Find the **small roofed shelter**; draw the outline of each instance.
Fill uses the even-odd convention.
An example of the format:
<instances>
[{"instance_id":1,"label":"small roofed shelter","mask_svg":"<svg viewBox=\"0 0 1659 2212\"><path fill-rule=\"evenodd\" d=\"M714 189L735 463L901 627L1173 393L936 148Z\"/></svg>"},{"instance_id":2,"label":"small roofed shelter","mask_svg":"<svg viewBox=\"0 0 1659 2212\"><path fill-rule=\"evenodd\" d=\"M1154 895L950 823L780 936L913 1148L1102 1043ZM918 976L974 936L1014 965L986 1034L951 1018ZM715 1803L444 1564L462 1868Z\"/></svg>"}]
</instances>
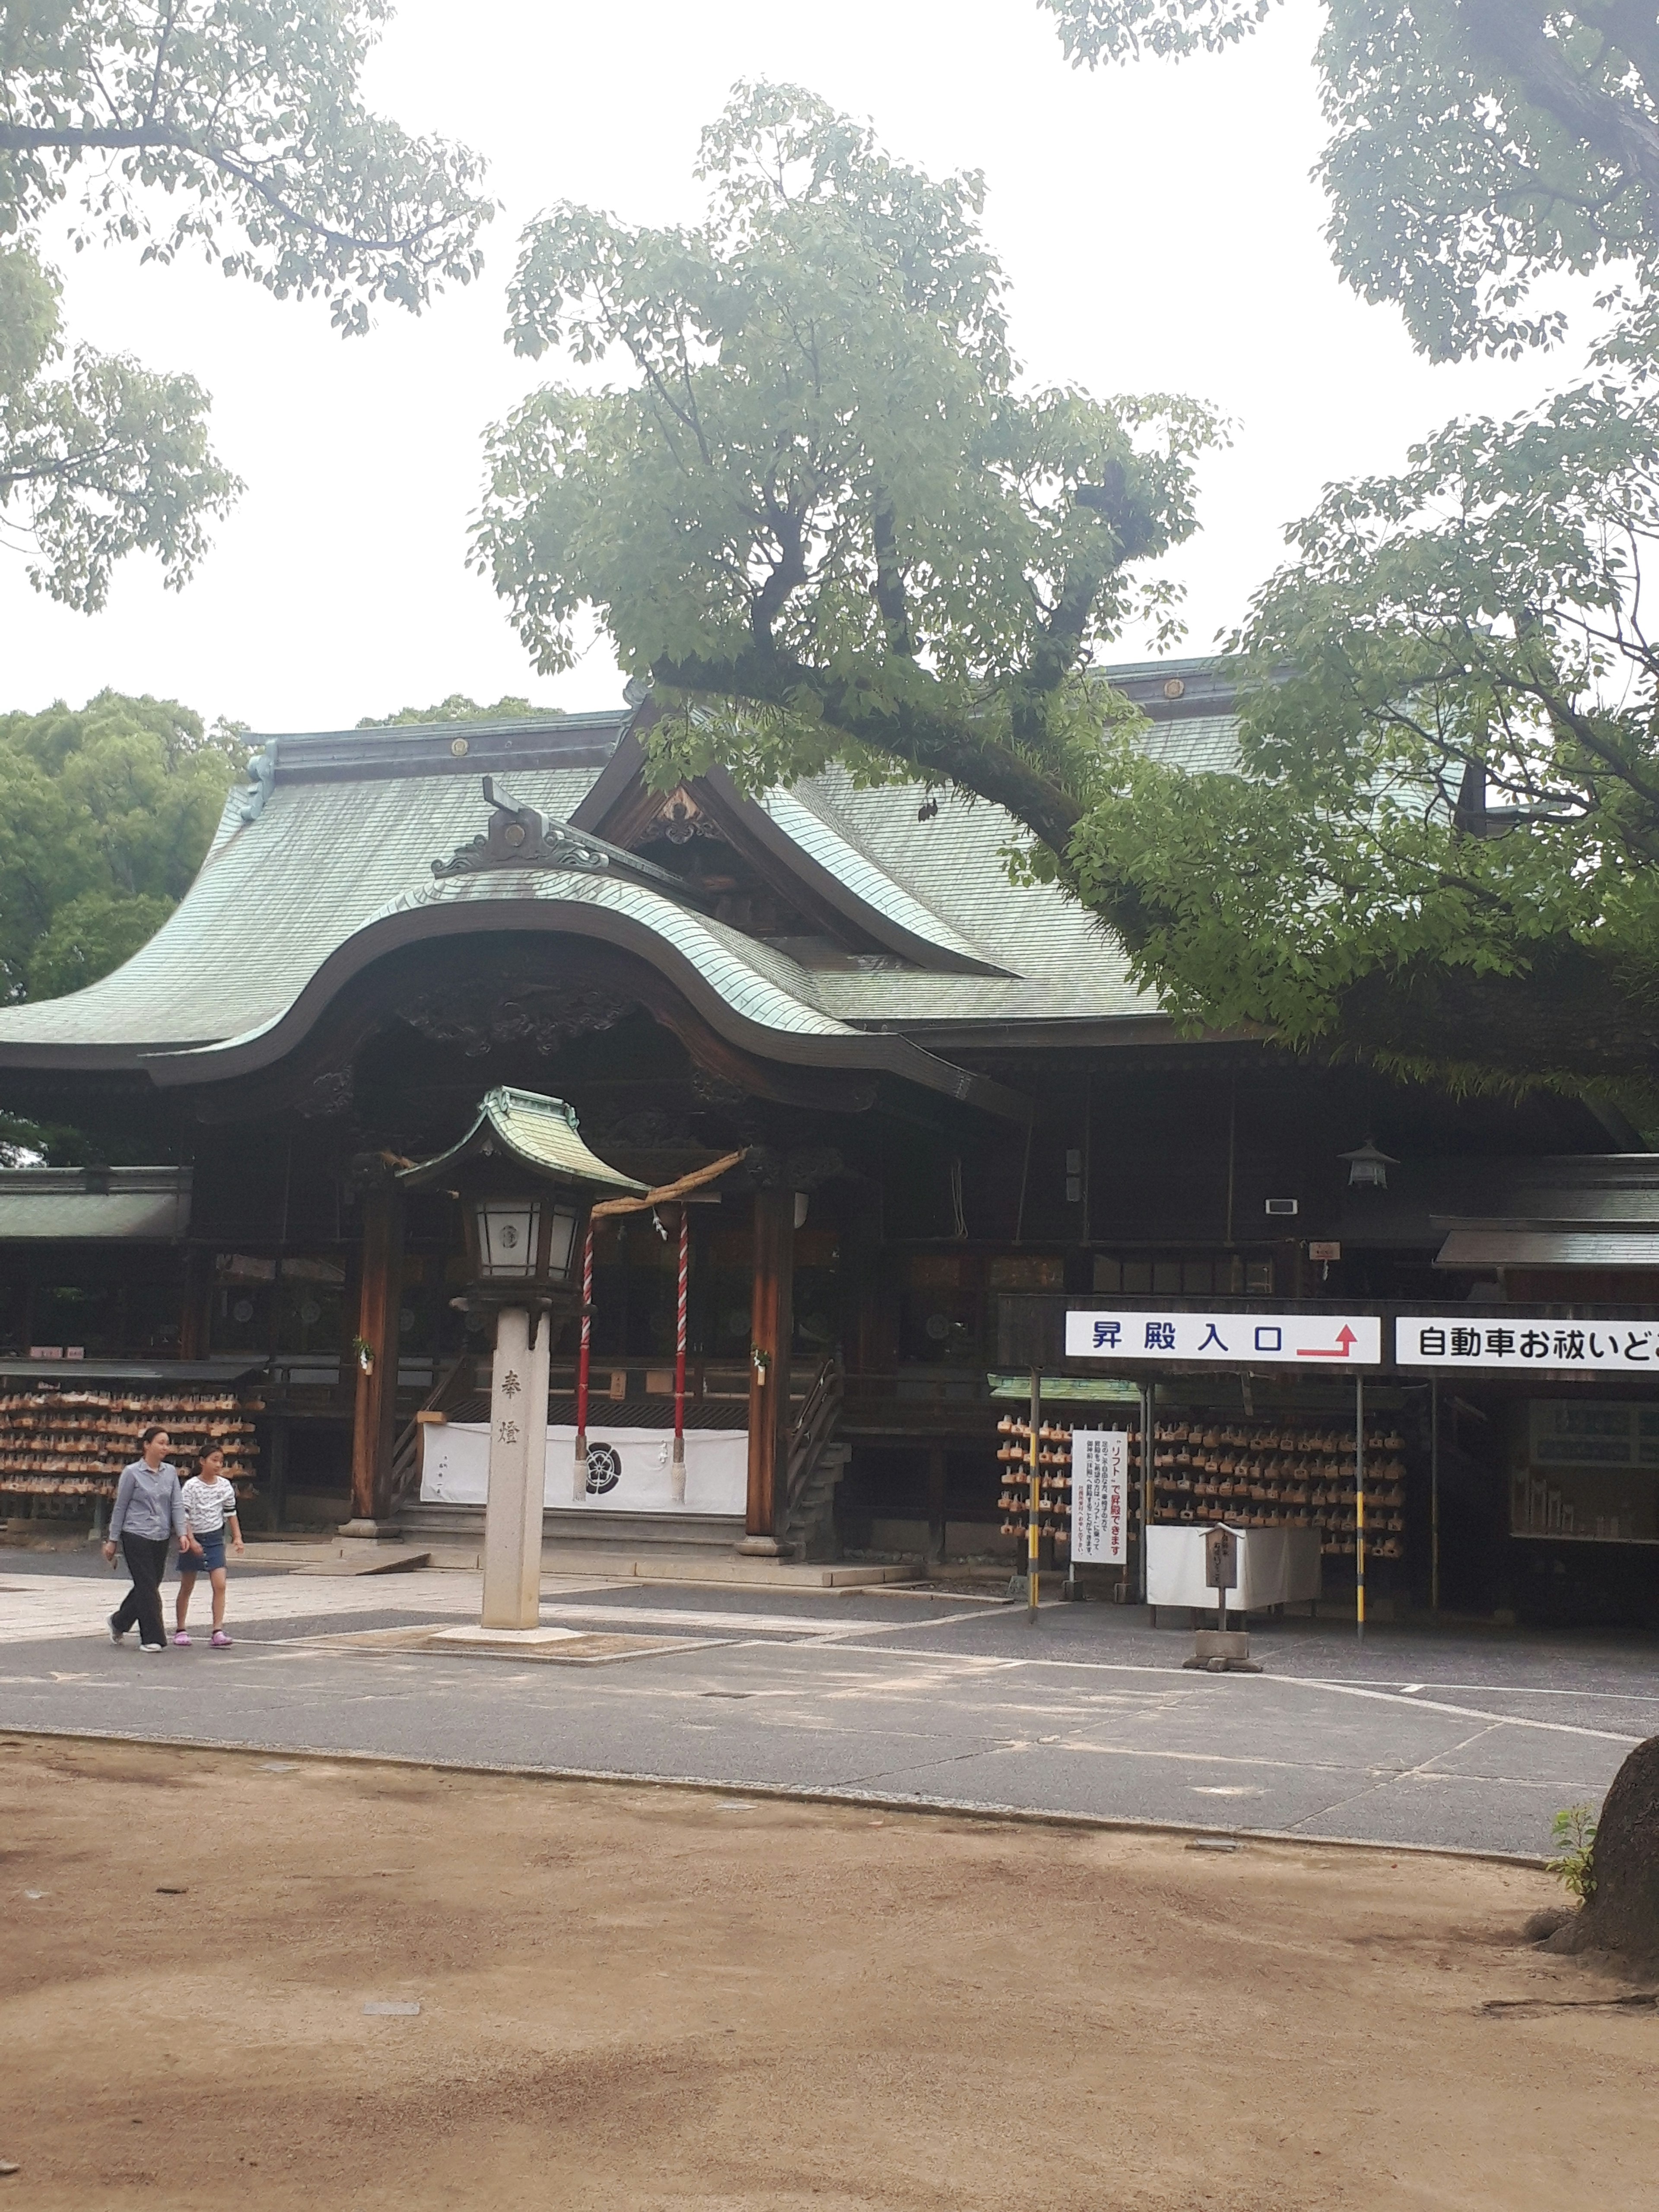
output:
<instances>
[{"instance_id":1,"label":"small roofed shelter","mask_svg":"<svg viewBox=\"0 0 1659 2212\"><path fill-rule=\"evenodd\" d=\"M0 1170L0 1252L10 1255L0 1297L0 1357L27 1363L107 1358L201 1357L204 1345L179 1340L191 1206L191 1171L188 1166L61 1168L27 1165Z\"/></svg>"}]
</instances>

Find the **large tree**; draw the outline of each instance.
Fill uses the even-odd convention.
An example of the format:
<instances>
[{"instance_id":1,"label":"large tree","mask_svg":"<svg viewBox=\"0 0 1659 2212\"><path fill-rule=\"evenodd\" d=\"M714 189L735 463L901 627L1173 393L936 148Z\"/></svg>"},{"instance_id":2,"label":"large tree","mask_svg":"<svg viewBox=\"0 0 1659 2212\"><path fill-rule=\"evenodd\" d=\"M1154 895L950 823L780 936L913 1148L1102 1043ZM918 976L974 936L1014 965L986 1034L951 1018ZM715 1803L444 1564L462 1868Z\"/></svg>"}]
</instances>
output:
<instances>
[{"instance_id":1,"label":"large tree","mask_svg":"<svg viewBox=\"0 0 1659 2212\"><path fill-rule=\"evenodd\" d=\"M1638 358L1516 422L1456 424L1414 453L1404 477L1336 487L1294 535L1294 558L1261 592L1236 642L1245 700L1242 773L1188 775L1158 757L1091 666L1139 599L1168 618L1155 558L1193 529L1191 464L1216 426L1193 402L1027 391L1010 359L1001 278L979 237L977 181L929 182L803 94L747 90L704 141L711 214L696 231L638 232L568 207L529 233L513 297L517 343L625 369L599 392L550 386L495 432L477 547L542 667L568 667L595 615L630 672L659 685L654 771L665 779L717 757L752 783L805 772L831 756L1000 800L1025 829L1012 866L1059 878L1127 943L1138 972L1184 1023L1255 1026L1294 1047L1355 1051L1395 1069L1485 1087L1588 1086L1650 1113L1658 1062L1659 648L1650 647L1639 602L1659 488L1659 410Z\"/></svg>"},{"instance_id":2,"label":"large tree","mask_svg":"<svg viewBox=\"0 0 1659 2212\"><path fill-rule=\"evenodd\" d=\"M281 296L321 296L343 332L363 331L379 300L418 313L439 285L470 281L482 265L476 240L491 204L479 195L477 157L443 141L413 137L367 106L360 82L367 57L391 10L387 0L0 0L0 238L11 241L0 254L0 516L33 535L36 587L87 611L103 604L114 562L136 549L155 551L170 586L184 583L205 548L207 525L240 489L207 445L207 398L192 380L65 341L56 276L39 252L43 222L74 195L74 240L137 243L146 259L166 262L191 250Z\"/></svg>"},{"instance_id":3,"label":"large tree","mask_svg":"<svg viewBox=\"0 0 1659 2212\"><path fill-rule=\"evenodd\" d=\"M1078 872L1088 895L1116 915L1146 972L1192 1018L1256 1020L1292 1041L1340 1042L1396 1065L1491 1087L1541 1081L1611 1091L1659 1126L1659 660L1644 610L1659 484L1659 16L1632 0L1328 0L1318 60L1332 135L1319 167L1332 207L1328 234L1340 272L1368 299L1398 305L1415 345L1435 359L1551 343L1564 333L1560 313L1526 313L1540 276L1604 270L1617 279L1621 313L1595 349L1595 376L1511 422L1456 422L1412 452L1400 477L1336 485L1289 535L1293 556L1257 596L1238 637L1256 682L1244 721L1248 780L1181 780L1134 760L1090 825ZM1076 59L1102 61L1227 46L1265 19L1273 0L1048 0Z\"/></svg>"},{"instance_id":4,"label":"large tree","mask_svg":"<svg viewBox=\"0 0 1659 2212\"><path fill-rule=\"evenodd\" d=\"M520 350L620 367L623 380L596 391L547 386L490 437L491 481L475 546L544 672L569 667L596 613L629 672L651 677L685 710L659 720L653 741L668 774L716 752L752 781L799 773L834 755L999 799L1032 833L1036 866L1062 856L1102 775L1101 701L1084 678L1091 653L1137 609L1165 617L1170 597L1151 563L1193 530L1193 459L1218 430L1201 404L1170 396L1109 399L1024 384L1009 346L1002 275L981 236L979 178L933 180L885 155L870 134L798 89L744 87L703 139L700 173L711 186L708 219L691 229L634 229L586 208L563 205L530 230L512 293L513 336Z\"/></svg>"},{"instance_id":5,"label":"large tree","mask_svg":"<svg viewBox=\"0 0 1659 2212\"><path fill-rule=\"evenodd\" d=\"M1518 422L1455 423L1414 450L1402 475L1335 486L1294 534L1295 556L1258 594L1244 630L1243 775L1181 776L1121 744L1109 791L1079 824L1069 855L1081 895L1113 916L1174 1010L1192 1020L1258 1023L1291 1044L1338 1044L1398 1068L1486 1087L1601 1088L1651 1119L1659 1072L1659 647L1645 621L1642 585L1659 555L1659 398L1591 386L1565 393Z\"/></svg>"},{"instance_id":6,"label":"large tree","mask_svg":"<svg viewBox=\"0 0 1659 2212\"><path fill-rule=\"evenodd\" d=\"M1341 275L1368 300L1399 305L1415 345L1437 360L1551 342L1563 329L1559 309L1522 312L1540 276L1620 266L1647 287L1659 252L1659 16L1644 0L1325 0L1317 64L1330 137L1317 169L1332 205L1328 234ZM1057 18L1066 52L1080 64L1222 50L1249 36L1271 13L1277 0L1039 0Z\"/></svg>"}]
</instances>

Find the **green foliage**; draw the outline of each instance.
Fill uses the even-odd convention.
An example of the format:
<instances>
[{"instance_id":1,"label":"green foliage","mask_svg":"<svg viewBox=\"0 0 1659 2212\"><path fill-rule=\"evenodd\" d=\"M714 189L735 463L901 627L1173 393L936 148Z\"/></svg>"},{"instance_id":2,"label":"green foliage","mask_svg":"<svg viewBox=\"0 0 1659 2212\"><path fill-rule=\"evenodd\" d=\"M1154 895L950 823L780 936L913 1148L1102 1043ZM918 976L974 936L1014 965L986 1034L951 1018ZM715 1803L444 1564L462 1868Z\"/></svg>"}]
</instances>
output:
<instances>
[{"instance_id":1,"label":"green foliage","mask_svg":"<svg viewBox=\"0 0 1659 2212\"><path fill-rule=\"evenodd\" d=\"M31 998L55 998L77 990L121 964L152 937L172 910L174 902L155 893L128 894L97 888L84 891L57 909L27 964Z\"/></svg>"},{"instance_id":2,"label":"green foliage","mask_svg":"<svg viewBox=\"0 0 1659 2212\"><path fill-rule=\"evenodd\" d=\"M547 386L490 434L490 480L474 548L544 671L571 666L594 613L631 674L654 678L667 708L654 744L693 759L713 747L747 773L788 776L836 752L999 798L1040 838L1062 844L1097 770L1097 726L1079 672L1133 613L1173 626L1172 593L1133 574L1194 530L1193 462L1221 431L1202 404L1170 396L1100 401L1071 389L1027 390L1008 349L1003 276L981 235L981 180L971 174L937 181L886 156L870 133L795 88L747 85L704 136L698 173L711 188L708 220L690 230L633 229L580 206L559 207L528 231L512 295L512 337L521 352L616 366L623 379L594 392Z\"/></svg>"},{"instance_id":3,"label":"green foliage","mask_svg":"<svg viewBox=\"0 0 1659 2212\"><path fill-rule=\"evenodd\" d=\"M129 957L161 925L192 880L210 840L244 751L230 731L204 732L199 718L173 702L104 692L76 712L60 704L42 714L0 715L0 1001L51 996L82 987Z\"/></svg>"},{"instance_id":4,"label":"green foliage","mask_svg":"<svg viewBox=\"0 0 1659 2212\"><path fill-rule=\"evenodd\" d=\"M166 262L191 249L283 297L322 295L341 329L367 330L371 306L381 299L417 312L443 283L469 283L483 266L476 237L494 208L477 192L482 166L475 154L442 140L412 137L364 104L362 74L392 8L389 0L173 0L159 8L125 0L0 0L0 232L24 236L82 179L77 244L99 237L142 243L145 258Z\"/></svg>"},{"instance_id":5,"label":"green foliage","mask_svg":"<svg viewBox=\"0 0 1659 2212\"><path fill-rule=\"evenodd\" d=\"M362 729L460 721L555 719L562 716L563 709L533 706L526 698L508 695L490 705L481 705L465 695L455 692L432 707L424 708L405 708L394 714L380 718L363 717L356 726Z\"/></svg>"},{"instance_id":6,"label":"green foliage","mask_svg":"<svg viewBox=\"0 0 1659 2212\"><path fill-rule=\"evenodd\" d=\"M1109 794L1082 822L1071 853L1081 896L1115 917L1173 1010L1189 1022L1262 1024L1287 1042L1360 1048L1390 1066L1478 1086L1601 1086L1650 1110L1659 1042L1659 661L1639 620L1638 580L1659 543L1659 401L1644 390L1597 384L1561 395L1519 422L1456 422L1413 450L1402 476L1336 485L1293 535L1295 557L1258 593L1239 644L1247 653L1243 776L1189 776L1119 747Z\"/></svg>"},{"instance_id":7,"label":"green foliage","mask_svg":"<svg viewBox=\"0 0 1659 2212\"><path fill-rule=\"evenodd\" d=\"M1559 336L1560 315L1520 313L1540 276L1626 263L1645 292L1659 252L1659 31L1652 9L1620 0L1327 0L1318 58L1330 137L1319 170L1333 204L1328 234L1341 275L1366 299L1398 304L1416 345L1434 358L1457 358L1481 349L1513 352ZM1273 0L1041 0L1058 20L1066 52L1079 64L1214 51L1249 34L1268 15Z\"/></svg>"},{"instance_id":8,"label":"green foliage","mask_svg":"<svg viewBox=\"0 0 1659 2212\"><path fill-rule=\"evenodd\" d=\"M1548 1869L1581 1905L1588 1901L1594 1891L1593 1849L1597 1824L1594 1808L1584 1803L1557 1811L1552 1824L1552 1840L1556 1850L1547 1862Z\"/></svg>"},{"instance_id":9,"label":"green foliage","mask_svg":"<svg viewBox=\"0 0 1659 2212\"><path fill-rule=\"evenodd\" d=\"M389 9L386 0L173 0L160 9L126 0L0 0L0 239L13 241L0 255L0 515L30 533L40 555L28 571L36 587L85 612L104 605L113 563L134 550L155 552L169 586L182 586L206 549L208 524L227 509L242 487L212 455L206 436L207 397L190 376L149 371L128 357L67 347L60 331L58 280L33 249L43 217L78 185L76 246L101 239L138 245L143 259L167 263L189 249L281 296L323 296L342 331L362 331L381 299L417 313L444 283L468 283L481 268L477 234L494 210L477 192L477 157L446 142L413 138L365 106L360 77Z\"/></svg>"},{"instance_id":10,"label":"green foliage","mask_svg":"<svg viewBox=\"0 0 1659 2212\"><path fill-rule=\"evenodd\" d=\"M125 356L104 356L82 345L63 374L58 281L24 246L0 252L0 518L21 519L37 552L27 570L36 587L82 612L104 605L114 563L129 552L146 549L157 554L168 586L181 588L207 547L207 520L227 511L241 488L210 451L206 427L208 398L188 376L152 374Z\"/></svg>"}]
</instances>

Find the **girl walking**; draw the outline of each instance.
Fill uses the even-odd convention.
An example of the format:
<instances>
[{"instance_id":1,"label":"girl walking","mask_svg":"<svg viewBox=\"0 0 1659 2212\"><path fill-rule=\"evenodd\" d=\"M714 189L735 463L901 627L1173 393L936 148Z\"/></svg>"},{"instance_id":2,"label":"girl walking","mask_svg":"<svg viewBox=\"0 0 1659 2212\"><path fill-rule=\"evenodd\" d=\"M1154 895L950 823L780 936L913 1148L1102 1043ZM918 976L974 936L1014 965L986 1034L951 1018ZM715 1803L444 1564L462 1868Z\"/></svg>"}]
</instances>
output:
<instances>
[{"instance_id":1,"label":"girl walking","mask_svg":"<svg viewBox=\"0 0 1659 2212\"><path fill-rule=\"evenodd\" d=\"M223 1626L226 1601L225 1528L228 1522L237 1557L245 1553L234 1486L224 1473L222 1450L212 1447L200 1456L196 1472L182 1484L182 1504L199 1552L180 1551L174 1645L190 1647L186 1620L197 1576L203 1571L209 1573L212 1595L212 1648L228 1648L232 1641Z\"/></svg>"},{"instance_id":2,"label":"girl walking","mask_svg":"<svg viewBox=\"0 0 1659 2212\"><path fill-rule=\"evenodd\" d=\"M171 1439L163 1426L151 1425L142 1432L140 1457L123 1471L118 1483L103 1556L112 1564L119 1543L133 1585L108 1622L111 1640L118 1644L136 1622L140 1629L142 1651L151 1656L165 1650L165 1631L159 1587L172 1543L176 1538L187 1556L195 1547L182 1499L176 1468L166 1459Z\"/></svg>"}]
</instances>

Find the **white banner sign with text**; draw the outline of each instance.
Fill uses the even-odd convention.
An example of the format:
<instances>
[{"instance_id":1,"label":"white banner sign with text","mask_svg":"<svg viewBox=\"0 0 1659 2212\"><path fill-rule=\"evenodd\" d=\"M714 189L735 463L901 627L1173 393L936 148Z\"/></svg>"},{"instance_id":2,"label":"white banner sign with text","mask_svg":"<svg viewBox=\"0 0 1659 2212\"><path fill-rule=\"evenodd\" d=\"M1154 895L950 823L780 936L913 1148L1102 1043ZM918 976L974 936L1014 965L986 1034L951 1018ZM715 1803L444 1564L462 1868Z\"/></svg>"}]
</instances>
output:
<instances>
[{"instance_id":1,"label":"white banner sign with text","mask_svg":"<svg viewBox=\"0 0 1659 2212\"><path fill-rule=\"evenodd\" d=\"M1550 1370L1571 1371L1659 1372L1659 1326L1613 1322L1474 1319L1465 1316L1400 1316L1395 1324L1396 1358L1399 1365L1457 1369Z\"/></svg>"},{"instance_id":2,"label":"white banner sign with text","mask_svg":"<svg viewBox=\"0 0 1659 2212\"><path fill-rule=\"evenodd\" d=\"M1126 1559L1128 1504L1128 1431L1111 1429L1101 1431L1074 1430L1073 1440L1072 1559L1078 1563L1120 1565Z\"/></svg>"},{"instance_id":3,"label":"white banner sign with text","mask_svg":"<svg viewBox=\"0 0 1659 2212\"><path fill-rule=\"evenodd\" d=\"M1377 1316L1311 1314L1232 1314L1073 1311L1066 1316L1066 1357L1259 1365L1271 1364L1298 1364L1312 1369L1380 1364L1382 1357L1382 1322Z\"/></svg>"}]
</instances>

